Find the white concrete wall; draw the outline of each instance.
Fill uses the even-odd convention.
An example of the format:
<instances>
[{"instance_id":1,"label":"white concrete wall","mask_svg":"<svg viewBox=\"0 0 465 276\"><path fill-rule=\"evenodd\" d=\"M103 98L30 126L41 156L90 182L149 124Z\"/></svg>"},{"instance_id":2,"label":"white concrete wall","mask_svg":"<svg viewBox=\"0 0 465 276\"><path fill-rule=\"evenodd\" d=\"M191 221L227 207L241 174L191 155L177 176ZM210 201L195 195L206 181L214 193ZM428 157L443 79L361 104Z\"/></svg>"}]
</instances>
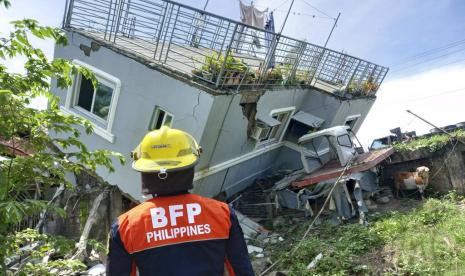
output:
<instances>
[{"instance_id":1,"label":"white concrete wall","mask_svg":"<svg viewBox=\"0 0 465 276\"><path fill-rule=\"evenodd\" d=\"M81 140L88 146L90 150L105 149L116 151L125 155L128 162L122 167L118 162L114 162L116 172L111 174L100 167L97 172L110 183L118 185L122 190L137 199L141 199L140 194L140 175L131 169L131 159L129 154L137 145L147 132L154 107L159 106L165 109L174 115L174 121L172 127L184 130L192 134L199 141L204 131L207 119L214 100L212 96L194 87L163 74L129 58L103 47L87 56L79 49L79 44L90 45L91 40L72 32L69 37L70 46L64 47L56 46L55 51L55 58L76 59L99 69L119 79L122 86L117 105L112 131L115 136L115 142L111 143L95 134L88 136L83 133ZM61 104L64 105L67 91L54 88L52 92L61 97Z\"/></svg>"}]
</instances>

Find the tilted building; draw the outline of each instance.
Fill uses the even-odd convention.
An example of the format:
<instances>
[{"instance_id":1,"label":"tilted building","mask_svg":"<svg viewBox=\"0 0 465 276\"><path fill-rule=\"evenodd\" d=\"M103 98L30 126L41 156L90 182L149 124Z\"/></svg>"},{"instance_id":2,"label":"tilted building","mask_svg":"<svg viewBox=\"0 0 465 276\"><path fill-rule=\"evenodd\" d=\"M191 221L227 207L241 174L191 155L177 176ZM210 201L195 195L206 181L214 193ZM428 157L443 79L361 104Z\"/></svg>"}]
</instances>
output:
<instances>
[{"instance_id":1,"label":"tilted building","mask_svg":"<svg viewBox=\"0 0 465 276\"><path fill-rule=\"evenodd\" d=\"M222 193L229 197L273 169L301 167L299 150L296 143L298 137L308 132L337 125L349 124L356 133L376 99L375 94L389 69L355 57L282 35L260 29L172 1L150 0L70 0L66 8L62 27L69 37L69 46L55 46L55 58L67 59L92 70L99 82L98 88L94 89L90 80L76 74L73 85L67 90L54 88L53 92L61 98L61 108L63 112L88 118L94 125L94 134L82 136L82 141L91 149L106 149L121 152L131 161L130 154L147 131L166 125L189 132L198 140L203 149L203 154L196 168L194 192L213 197ZM129 161L125 166L116 165L116 173L109 174L103 170L98 170L99 174L110 183L116 185L136 199L141 199L139 174L133 170ZM323 155L328 151L327 144L322 143L317 151Z\"/></svg>"}]
</instances>

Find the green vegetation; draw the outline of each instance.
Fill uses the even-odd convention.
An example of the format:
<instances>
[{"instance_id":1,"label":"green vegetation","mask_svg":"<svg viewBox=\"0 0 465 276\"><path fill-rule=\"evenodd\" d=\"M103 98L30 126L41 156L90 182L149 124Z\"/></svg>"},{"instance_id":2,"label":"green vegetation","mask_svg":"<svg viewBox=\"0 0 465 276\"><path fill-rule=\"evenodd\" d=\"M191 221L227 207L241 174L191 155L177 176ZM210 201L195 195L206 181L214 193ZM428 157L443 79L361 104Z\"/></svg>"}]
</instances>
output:
<instances>
[{"instance_id":1,"label":"green vegetation","mask_svg":"<svg viewBox=\"0 0 465 276\"><path fill-rule=\"evenodd\" d=\"M226 87L235 86L241 84L252 84L256 82L258 73L252 69L240 59L234 57L230 52L225 58L221 53L214 52L210 55L205 57L203 64L199 69L192 70L192 75L210 81L216 81L224 63L224 72L219 83ZM294 79L289 81L289 76L292 66L289 64L278 64L273 68L268 70L263 80L265 84L272 85L287 85L304 84L308 81L310 72L301 70L298 70Z\"/></svg>"},{"instance_id":2,"label":"green vegetation","mask_svg":"<svg viewBox=\"0 0 465 276\"><path fill-rule=\"evenodd\" d=\"M309 224L301 224L298 228L288 231L286 236L287 244L280 243L266 249L271 251L273 260L280 260L278 269L282 271L288 271L290 275L358 275L362 274L407 275L459 275L461 271L465 271L465 227L464 200L453 193L440 199L428 199L421 206L406 213L393 212L382 215L371 215L370 226L364 227L357 224L347 224L339 226L324 225L317 227L303 243L298 251L290 257L289 253ZM313 270L306 270L307 265L320 253L324 255Z\"/></svg>"},{"instance_id":3,"label":"green vegetation","mask_svg":"<svg viewBox=\"0 0 465 276\"><path fill-rule=\"evenodd\" d=\"M72 275L81 273L87 270L87 266L82 261L71 259L76 241L60 236L56 236L41 234L37 230L28 229L9 235L6 244L9 256L13 256L27 260L18 273L20 275ZM90 240L89 243L92 249L96 252L101 253L104 246L100 243L94 240ZM25 245L33 245L30 248L21 250ZM43 259L48 259L48 262L42 262Z\"/></svg>"},{"instance_id":4,"label":"green vegetation","mask_svg":"<svg viewBox=\"0 0 465 276\"><path fill-rule=\"evenodd\" d=\"M266 84L270 84L272 85L276 84L281 85L283 84L284 76L282 75L287 74L288 74L288 68L285 67L281 65L278 65L274 68L268 71L266 77L264 81Z\"/></svg>"},{"instance_id":5,"label":"green vegetation","mask_svg":"<svg viewBox=\"0 0 465 276\"><path fill-rule=\"evenodd\" d=\"M359 83L356 81L352 80L347 87L347 92L355 96L367 96L371 94L377 90L379 85L375 83L373 77L369 77L368 79Z\"/></svg>"},{"instance_id":6,"label":"green vegetation","mask_svg":"<svg viewBox=\"0 0 465 276\"><path fill-rule=\"evenodd\" d=\"M78 173L84 169L95 170L99 165L113 172L112 160L119 160L122 164L124 160L123 155L107 150L89 151L85 145L79 140L81 133L79 129L88 134L92 133L94 125L80 117L64 115L59 109L59 98L50 92L52 78L57 87L65 89L72 84L72 75L81 73L86 79L91 79L95 88L99 83L90 71L63 59L49 60L42 50L31 44L29 38L53 40L57 45L66 45L67 37L60 29L40 26L36 20L27 19L11 22L13 30L9 33L0 33L0 155L9 157L0 161L0 245L0 275L6 275L6 260L14 251L8 237L15 234L14 227L34 215L45 214L45 211L54 211L64 216L64 210L46 201L46 196L54 193L57 188L72 189L65 177L65 172ZM26 60L24 67L26 74L11 73L6 66L6 60L20 57ZM49 108L45 110L38 110L29 106L33 99L40 96L48 99ZM48 266L50 271L61 265L74 269L80 266L74 262L63 261L44 263L43 267ZM0 6L8 7L10 2L0 0ZM56 250L56 242L46 250ZM29 264L20 269L30 269ZM57 137L52 137L48 133L55 133Z\"/></svg>"},{"instance_id":7,"label":"green vegetation","mask_svg":"<svg viewBox=\"0 0 465 276\"><path fill-rule=\"evenodd\" d=\"M224 64L223 74L219 83L225 86L230 86L239 85L242 81L242 84L248 84L253 83L256 77L255 72L248 67L241 59L233 57L230 53L225 57L220 53L214 52L210 55L205 57L203 64L200 69L196 69L192 70L192 74L195 76L206 79L212 81L216 81L223 65Z\"/></svg>"},{"instance_id":8,"label":"green vegetation","mask_svg":"<svg viewBox=\"0 0 465 276\"><path fill-rule=\"evenodd\" d=\"M434 152L442 148L446 145L451 143L453 138L448 135L444 134L440 134L429 137L416 139L410 141L406 141L399 143L394 144L395 150L399 152L404 152L413 151L421 149L426 149L431 152ZM465 131L460 129L453 132L452 135L457 139L465 140Z\"/></svg>"}]
</instances>

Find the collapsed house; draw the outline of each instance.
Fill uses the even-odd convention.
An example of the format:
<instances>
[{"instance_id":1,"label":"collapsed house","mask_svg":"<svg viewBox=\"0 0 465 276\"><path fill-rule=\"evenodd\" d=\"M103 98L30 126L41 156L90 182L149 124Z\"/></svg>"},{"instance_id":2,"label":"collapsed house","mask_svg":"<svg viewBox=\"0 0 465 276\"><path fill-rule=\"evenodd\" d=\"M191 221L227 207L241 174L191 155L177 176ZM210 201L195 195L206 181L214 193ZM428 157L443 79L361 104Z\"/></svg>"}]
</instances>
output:
<instances>
[{"instance_id":1,"label":"collapsed house","mask_svg":"<svg viewBox=\"0 0 465 276\"><path fill-rule=\"evenodd\" d=\"M84 117L94 124L94 133L88 136L83 129L82 141L91 149L105 149L121 152L130 161L130 153L147 131L166 125L191 133L203 148L203 154L196 168L193 192L208 196L222 196L228 198L270 172L279 168L301 168L299 138L308 133L345 124L356 133L376 99L376 93L387 72L387 68L352 56L242 23L172 1L106 1L74 0L66 6L63 27L69 38L69 46L55 46L55 58L65 58L91 70L100 83L95 90L90 80L75 74L73 84L67 91L54 88L53 93L61 98L60 106L63 112ZM115 164L115 173L109 174L102 170L96 170L102 178L138 200L143 200L140 193L139 176L128 164L123 166ZM330 152L328 143L315 141L314 154L327 159Z\"/></svg>"}]
</instances>

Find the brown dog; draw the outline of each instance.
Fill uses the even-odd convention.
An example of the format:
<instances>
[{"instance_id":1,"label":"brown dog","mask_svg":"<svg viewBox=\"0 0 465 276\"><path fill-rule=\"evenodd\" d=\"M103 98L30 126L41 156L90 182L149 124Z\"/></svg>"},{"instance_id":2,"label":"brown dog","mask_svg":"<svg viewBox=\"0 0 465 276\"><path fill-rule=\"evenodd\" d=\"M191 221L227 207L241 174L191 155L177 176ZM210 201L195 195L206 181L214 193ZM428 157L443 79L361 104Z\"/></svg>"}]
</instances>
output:
<instances>
[{"instance_id":1,"label":"brown dog","mask_svg":"<svg viewBox=\"0 0 465 276\"><path fill-rule=\"evenodd\" d=\"M398 199L400 190L411 190L418 189L420 193L422 201L424 198L424 191L429 181L429 168L424 166L416 168L416 172L398 172L394 173L394 181L396 192L396 196Z\"/></svg>"}]
</instances>

